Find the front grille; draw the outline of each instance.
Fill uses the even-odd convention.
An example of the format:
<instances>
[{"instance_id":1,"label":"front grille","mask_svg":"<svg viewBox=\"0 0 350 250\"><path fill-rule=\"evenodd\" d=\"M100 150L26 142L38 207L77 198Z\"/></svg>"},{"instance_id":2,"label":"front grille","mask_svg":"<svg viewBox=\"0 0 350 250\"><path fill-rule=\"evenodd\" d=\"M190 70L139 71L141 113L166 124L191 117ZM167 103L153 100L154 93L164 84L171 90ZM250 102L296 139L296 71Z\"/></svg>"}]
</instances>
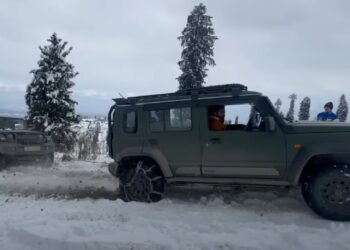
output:
<instances>
[{"instance_id":1,"label":"front grille","mask_svg":"<svg viewBox=\"0 0 350 250\"><path fill-rule=\"evenodd\" d=\"M40 145L44 143L44 138L41 134L37 134L21 133L16 135L16 140L18 144L25 145Z\"/></svg>"}]
</instances>

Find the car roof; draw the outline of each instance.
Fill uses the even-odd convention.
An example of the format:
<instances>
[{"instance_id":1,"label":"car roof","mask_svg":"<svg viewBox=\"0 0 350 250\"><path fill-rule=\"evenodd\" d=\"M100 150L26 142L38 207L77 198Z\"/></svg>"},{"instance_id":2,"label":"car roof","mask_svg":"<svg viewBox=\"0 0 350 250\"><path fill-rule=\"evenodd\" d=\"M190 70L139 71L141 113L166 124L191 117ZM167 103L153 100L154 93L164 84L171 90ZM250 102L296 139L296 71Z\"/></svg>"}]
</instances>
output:
<instances>
[{"instance_id":1,"label":"car roof","mask_svg":"<svg viewBox=\"0 0 350 250\"><path fill-rule=\"evenodd\" d=\"M189 101L202 100L225 99L233 97L250 96L257 97L262 95L258 92L248 91L248 88L244 85L235 83L233 84L217 85L205 87L188 89L184 90L180 90L172 93L140 96L124 98L119 98L113 99L117 106L122 106L139 105L159 103L170 102L178 102Z\"/></svg>"}]
</instances>

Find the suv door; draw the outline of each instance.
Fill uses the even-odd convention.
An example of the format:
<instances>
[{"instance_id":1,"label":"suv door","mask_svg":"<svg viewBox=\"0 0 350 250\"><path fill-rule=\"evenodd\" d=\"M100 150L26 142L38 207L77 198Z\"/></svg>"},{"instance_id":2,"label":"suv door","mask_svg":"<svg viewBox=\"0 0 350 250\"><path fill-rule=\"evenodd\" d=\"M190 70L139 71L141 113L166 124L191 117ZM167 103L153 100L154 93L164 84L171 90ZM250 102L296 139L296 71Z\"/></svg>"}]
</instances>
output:
<instances>
[{"instance_id":1,"label":"suv door","mask_svg":"<svg viewBox=\"0 0 350 250\"><path fill-rule=\"evenodd\" d=\"M200 149L199 132L197 119L198 116L193 112L190 104L188 105L179 105L171 108L155 106L144 107L143 118L145 122L144 139L144 151L149 153L150 152L158 157L165 159L169 166L173 175L180 176L200 176Z\"/></svg>"},{"instance_id":2,"label":"suv door","mask_svg":"<svg viewBox=\"0 0 350 250\"><path fill-rule=\"evenodd\" d=\"M202 171L204 176L240 177L245 178L280 178L286 166L286 159L285 138L282 130L277 126L276 131L270 132L265 130L263 117L259 127L252 126L252 118L260 113L255 109L254 115L251 115L252 105L247 103L239 103L241 104L229 105L233 107L232 111L226 109L226 117L231 112L235 113L231 118L232 125L228 125L225 130L219 131L214 131L210 129L208 119L210 106L203 107L201 112L203 120L201 129L202 143ZM235 109L239 106L245 106L243 110ZM239 117L245 116L244 120Z\"/></svg>"}]
</instances>

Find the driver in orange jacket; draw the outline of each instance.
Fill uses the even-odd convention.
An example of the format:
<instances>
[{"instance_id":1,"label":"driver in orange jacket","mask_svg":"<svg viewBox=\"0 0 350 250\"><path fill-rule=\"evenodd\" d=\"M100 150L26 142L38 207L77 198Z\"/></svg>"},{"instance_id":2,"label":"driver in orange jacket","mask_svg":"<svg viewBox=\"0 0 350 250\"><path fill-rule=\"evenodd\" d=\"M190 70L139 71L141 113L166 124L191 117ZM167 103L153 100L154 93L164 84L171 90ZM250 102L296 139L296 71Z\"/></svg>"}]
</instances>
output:
<instances>
[{"instance_id":1,"label":"driver in orange jacket","mask_svg":"<svg viewBox=\"0 0 350 250\"><path fill-rule=\"evenodd\" d=\"M225 130L226 129L226 125L224 124L225 118L225 106L221 105L214 105L216 106L211 106L208 108L209 114L209 124L210 130L219 131Z\"/></svg>"}]
</instances>

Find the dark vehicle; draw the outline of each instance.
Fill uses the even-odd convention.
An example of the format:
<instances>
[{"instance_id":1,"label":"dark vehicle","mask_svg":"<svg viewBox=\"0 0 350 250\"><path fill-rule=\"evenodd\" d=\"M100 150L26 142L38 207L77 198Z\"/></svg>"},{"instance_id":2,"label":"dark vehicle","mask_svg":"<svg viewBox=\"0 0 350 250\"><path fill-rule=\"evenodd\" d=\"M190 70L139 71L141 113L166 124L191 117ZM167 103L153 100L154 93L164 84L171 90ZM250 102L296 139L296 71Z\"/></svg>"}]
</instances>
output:
<instances>
[{"instance_id":1,"label":"dark vehicle","mask_svg":"<svg viewBox=\"0 0 350 250\"><path fill-rule=\"evenodd\" d=\"M111 173L120 179L120 190L123 200L153 202L158 201L162 198L166 183L190 183L229 184L262 187L270 186L299 187L308 206L324 218L335 220L350 220L350 170L349 166L350 156L350 126L345 123L326 123L316 122L312 123L290 122L283 119L276 111L268 98L257 92L248 91L246 86L238 84L229 84L179 91L174 93L114 99L115 103L109 113L109 125L108 142L110 155L115 161L109 168ZM224 107L225 120L222 131L212 130L210 124L212 107Z\"/></svg>"},{"instance_id":2,"label":"dark vehicle","mask_svg":"<svg viewBox=\"0 0 350 250\"><path fill-rule=\"evenodd\" d=\"M54 145L50 138L39 132L29 130L24 119L12 117L4 117L0 117L0 169L13 164L32 162L39 162L46 166L51 166L54 159Z\"/></svg>"}]
</instances>

